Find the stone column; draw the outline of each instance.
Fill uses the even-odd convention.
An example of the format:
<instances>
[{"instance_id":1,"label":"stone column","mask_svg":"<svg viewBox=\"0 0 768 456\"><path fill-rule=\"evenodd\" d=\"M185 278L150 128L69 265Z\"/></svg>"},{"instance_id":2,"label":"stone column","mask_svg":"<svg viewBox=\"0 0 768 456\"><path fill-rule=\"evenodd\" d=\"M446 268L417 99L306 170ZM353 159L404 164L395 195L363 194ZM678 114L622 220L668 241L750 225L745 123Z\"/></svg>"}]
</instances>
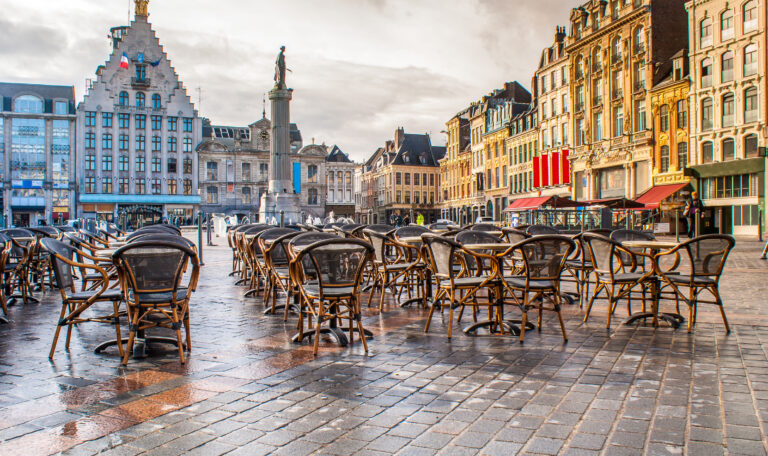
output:
<instances>
[{"instance_id":1,"label":"stone column","mask_svg":"<svg viewBox=\"0 0 768 456\"><path fill-rule=\"evenodd\" d=\"M272 138L270 147L269 190L272 193L292 192L290 153L290 120L289 103L292 97L292 89L273 89L268 93L271 103L272 125Z\"/></svg>"}]
</instances>

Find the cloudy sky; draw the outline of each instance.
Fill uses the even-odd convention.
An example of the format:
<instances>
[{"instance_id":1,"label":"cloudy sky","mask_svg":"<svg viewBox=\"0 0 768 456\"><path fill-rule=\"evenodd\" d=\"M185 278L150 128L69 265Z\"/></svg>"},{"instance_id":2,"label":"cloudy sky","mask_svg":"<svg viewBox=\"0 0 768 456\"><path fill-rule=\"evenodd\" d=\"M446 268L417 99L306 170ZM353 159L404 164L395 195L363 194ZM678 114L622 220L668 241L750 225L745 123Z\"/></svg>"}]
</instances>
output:
<instances>
[{"instance_id":1,"label":"cloudy sky","mask_svg":"<svg viewBox=\"0 0 768 456\"><path fill-rule=\"evenodd\" d=\"M402 125L408 133L432 133L433 143L444 145L443 125L454 113L506 81L517 80L528 88L542 48L552 43L555 25L566 25L570 9L583 1L566 0L150 0L150 21L202 115L216 124L247 125L261 117L263 94L273 86L274 62L280 46L285 44L289 86L295 89L290 115L302 131L306 145L314 138L317 143L337 144L355 160L363 160L393 135L394 129ZM110 49L107 37L109 27L126 24L133 9L133 0L0 0L0 58L3 81L75 85L78 98L82 96L84 83L106 59ZM202 101L198 103L198 86L202 92Z\"/></svg>"}]
</instances>

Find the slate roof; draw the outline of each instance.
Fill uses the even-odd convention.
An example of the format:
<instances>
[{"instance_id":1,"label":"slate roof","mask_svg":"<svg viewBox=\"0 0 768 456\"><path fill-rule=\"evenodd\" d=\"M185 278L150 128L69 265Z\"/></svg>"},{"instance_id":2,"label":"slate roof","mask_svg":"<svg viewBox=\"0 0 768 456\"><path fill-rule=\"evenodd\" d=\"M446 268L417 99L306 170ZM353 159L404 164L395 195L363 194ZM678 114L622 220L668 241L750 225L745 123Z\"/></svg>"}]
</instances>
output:
<instances>
[{"instance_id":1,"label":"slate roof","mask_svg":"<svg viewBox=\"0 0 768 456\"><path fill-rule=\"evenodd\" d=\"M353 163L349 158L337 145L333 145L332 149L326 159L326 163L327 162Z\"/></svg>"},{"instance_id":2,"label":"slate roof","mask_svg":"<svg viewBox=\"0 0 768 456\"><path fill-rule=\"evenodd\" d=\"M409 134L405 133L401 144L396 146L396 155L392 163L398 165L439 166L438 160L442 158L446 152L446 148L442 147L432 146L429 135L425 134Z\"/></svg>"}]
</instances>

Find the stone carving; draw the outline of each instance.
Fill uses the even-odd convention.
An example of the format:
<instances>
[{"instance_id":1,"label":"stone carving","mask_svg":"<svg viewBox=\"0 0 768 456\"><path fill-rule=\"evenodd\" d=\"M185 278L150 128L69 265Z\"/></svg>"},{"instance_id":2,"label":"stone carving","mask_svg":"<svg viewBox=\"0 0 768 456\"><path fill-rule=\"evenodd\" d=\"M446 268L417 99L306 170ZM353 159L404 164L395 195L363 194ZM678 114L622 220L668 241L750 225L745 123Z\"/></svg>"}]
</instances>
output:
<instances>
[{"instance_id":1,"label":"stone carving","mask_svg":"<svg viewBox=\"0 0 768 456\"><path fill-rule=\"evenodd\" d=\"M135 0L135 15L137 16L141 16L148 17L149 15L148 10L148 6L149 0Z\"/></svg>"},{"instance_id":2,"label":"stone carving","mask_svg":"<svg viewBox=\"0 0 768 456\"><path fill-rule=\"evenodd\" d=\"M275 87L279 89L283 89L287 87L285 82L286 76L285 51L285 46L281 46L279 55L276 60L275 75Z\"/></svg>"}]
</instances>

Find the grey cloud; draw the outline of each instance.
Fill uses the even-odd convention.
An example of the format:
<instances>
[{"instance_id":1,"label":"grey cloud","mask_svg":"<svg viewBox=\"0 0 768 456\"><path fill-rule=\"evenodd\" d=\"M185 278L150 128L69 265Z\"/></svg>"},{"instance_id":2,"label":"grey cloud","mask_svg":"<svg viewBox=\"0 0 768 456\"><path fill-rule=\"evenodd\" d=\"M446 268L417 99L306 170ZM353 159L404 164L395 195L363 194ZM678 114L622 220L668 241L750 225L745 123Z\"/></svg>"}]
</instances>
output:
<instances>
[{"instance_id":1,"label":"grey cloud","mask_svg":"<svg viewBox=\"0 0 768 456\"><path fill-rule=\"evenodd\" d=\"M0 17L0 30L2 30L2 38L0 41L0 55L13 55L17 54L38 55L49 55L59 53L67 48L68 37L63 30L32 23L21 23L12 21L7 18Z\"/></svg>"}]
</instances>

